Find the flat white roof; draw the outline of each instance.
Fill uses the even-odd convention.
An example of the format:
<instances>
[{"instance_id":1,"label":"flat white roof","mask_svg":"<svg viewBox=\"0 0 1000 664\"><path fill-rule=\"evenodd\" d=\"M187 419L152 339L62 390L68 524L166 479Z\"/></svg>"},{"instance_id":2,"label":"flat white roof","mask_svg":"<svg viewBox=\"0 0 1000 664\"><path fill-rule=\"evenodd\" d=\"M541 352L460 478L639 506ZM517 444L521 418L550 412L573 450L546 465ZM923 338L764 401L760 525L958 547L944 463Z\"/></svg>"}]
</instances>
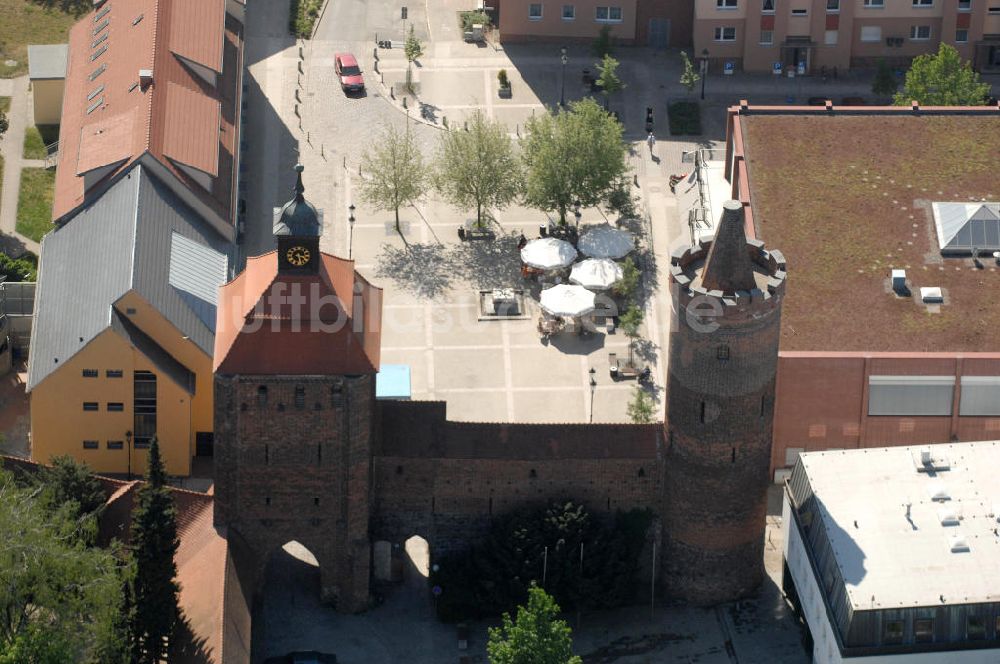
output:
<instances>
[{"instance_id":1,"label":"flat white roof","mask_svg":"<svg viewBox=\"0 0 1000 664\"><path fill-rule=\"evenodd\" d=\"M1000 510L1000 441L803 453L799 456L819 505L825 527L852 606L859 610L911 606L931 606L1000 601L1000 544L998 514ZM930 450L936 468L947 465L948 469L930 470L921 463L921 451Z\"/></svg>"}]
</instances>

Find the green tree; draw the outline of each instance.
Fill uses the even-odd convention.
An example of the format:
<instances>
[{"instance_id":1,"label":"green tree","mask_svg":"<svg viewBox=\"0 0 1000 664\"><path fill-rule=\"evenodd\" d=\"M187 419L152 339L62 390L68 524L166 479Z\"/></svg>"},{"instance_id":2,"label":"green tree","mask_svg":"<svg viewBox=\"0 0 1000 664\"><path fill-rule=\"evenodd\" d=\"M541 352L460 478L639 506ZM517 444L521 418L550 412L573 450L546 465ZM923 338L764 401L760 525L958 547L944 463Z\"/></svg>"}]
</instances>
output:
<instances>
[{"instance_id":1,"label":"green tree","mask_svg":"<svg viewBox=\"0 0 1000 664\"><path fill-rule=\"evenodd\" d=\"M8 119L6 115L3 111L0 111L0 138L5 134L9 127L9 123Z\"/></svg>"},{"instance_id":2,"label":"green tree","mask_svg":"<svg viewBox=\"0 0 1000 664\"><path fill-rule=\"evenodd\" d=\"M612 287L613 292L618 296L628 298L634 297L641 278L641 274L633 258L629 255L622 264L623 277Z\"/></svg>"},{"instance_id":3,"label":"green tree","mask_svg":"<svg viewBox=\"0 0 1000 664\"><path fill-rule=\"evenodd\" d=\"M503 614L501 627L490 628L487 648L490 664L582 664L581 658L572 654L571 630L565 621L558 619L559 608L554 599L542 589L532 584L526 605L518 607L516 620L512 620L509 613Z\"/></svg>"},{"instance_id":4,"label":"green tree","mask_svg":"<svg viewBox=\"0 0 1000 664\"><path fill-rule=\"evenodd\" d=\"M909 105L913 99L923 106L961 106L984 105L990 90L990 85L981 81L978 73L974 71L968 61L963 61L955 48L942 41L936 54L927 54L916 57L906 74L903 89L895 94L894 101L896 105Z\"/></svg>"},{"instance_id":5,"label":"green tree","mask_svg":"<svg viewBox=\"0 0 1000 664\"><path fill-rule=\"evenodd\" d=\"M522 154L526 175L525 201L530 205L543 210L558 212L560 224L566 224L566 211L578 200L582 207L592 207L605 200L626 172L625 154L626 148L622 138L623 126L590 98L570 103L570 110L561 110L554 114L547 113L530 118L526 125L526 135L522 142Z\"/></svg>"},{"instance_id":6,"label":"green tree","mask_svg":"<svg viewBox=\"0 0 1000 664\"><path fill-rule=\"evenodd\" d=\"M644 316L643 310L633 302L630 302L625 311L619 316L619 325L622 331L629 339L629 366L634 365L634 345L636 340L639 336L639 329L642 323Z\"/></svg>"},{"instance_id":7,"label":"green tree","mask_svg":"<svg viewBox=\"0 0 1000 664\"><path fill-rule=\"evenodd\" d=\"M646 390L637 385L634 389L633 396L627 407L627 414L630 420L636 424L648 424L654 422L654 403L652 398Z\"/></svg>"},{"instance_id":8,"label":"green tree","mask_svg":"<svg viewBox=\"0 0 1000 664\"><path fill-rule=\"evenodd\" d=\"M875 76L872 85L872 90L873 94L883 97L889 97L896 93L898 86L898 82L892 70L889 66L886 60L883 58L879 60Z\"/></svg>"},{"instance_id":9,"label":"green tree","mask_svg":"<svg viewBox=\"0 0 1000 664\"><path fill-rule=\"evenodd\" d=\"M621 79L617 72L620 63L610 55L606 54L601 61L595 64L599 74L597 82L602 88L601 92L605 100L605 109L609 108L609 100L611 95L624 89L626 85Z\"/></svg>"},{"instance_id":10,"label":"green tree","mask_svg":"<svg viewBox=\"0 0 1000 664\"><path fill-rule=\"evenodd\" d=\"M404 46L404 54L408 63L406 77L406 84L407 88L411 93L413 92L412 83L412 66L413 62L420 58L424 52L422 43L415 35L414 27L411 23L409 30Z\"/></svg>"},{"instance_id":11,"label":"green tree","mask_svg":"<svg viewBox=\"0 0 1000 664\"><path fill-rule=\"evenodd\" d=\"M681 51L681 55L683 67L682 76L681 74L680 82L689 93L693 92L696 85L701 78L685 50Z\"/></svg>"},{"instance_id":12,"label":"green tree","mask_svg":"<svg viewBox=\"0 0 1000 664\"><path fill-rule=\"evenodd\" d=\"M595 56L599 58L603 58L612 53L613 41L611 34L611 27L608 25L604 25L600 28L598 36L592 44L592 51Z\"/></svg>"},{"instance_id":13,"label":"green tree","mask_svg":"<svg viewBox=\"0 0 1000 664\"><path fill-rule=\"evenodd\" d=\"M51 664L94 659L96 644L115 613L118 582L116 561L110 552L86 546L73 504L54 510L44 503L36 486L19 486L10 474L0 471L0 620L0 662Z\"/></svg>"},{"instance_id":14,"label":"green tree","mask_svg":"<svg viewBox=\"0 0 1000 664\"><path fill-rule=\"evenodd\" d=\"M457 207L476 207L477 226L482 226L482 213L484 207L504 208L520 194L523 188L523 181L513 143L504 125L488 119L481 111L477 111L468 122L467 131L450 131L442 133L434 180L436 187L446 200Z\"/></svg>"},{"instance_id":15,"label":"green tree","mask_svg":"<svg viewBox=\"0 0 1000 664\"><path fill-rule=\"evenodd\" d=\"M43 504L51 510L67 509L80 524L80 531L86 543L92 544L96 541L97 529L97 520L107 498L102 486L86 464L79 463L67 454L53 459L52 466L43 469L40 475L42 490L41 496Z\"/></svg>"},{"instance_id":16,"label":"green tree","mask_svg":"<svg viewBox=\"0 0 1000 664\"><path fill-rule=\"evenodd\" d=\"M130 633L134 635L137 646L136 651L138 664L156 664L165 657L179 616L175 555L178 547L175 507L171 493L166 484L166 476L156 436L150 443L146 481L138 490L137 505L133 515L131 534L131 548L135 561L134 598L134 621Z\"/></svg>"},{"instance_id":17,"label":"green tree","mask_svg":"<svg viewBox=\"0 0 1000 664\"><path fill-rule=\"evenodd\" d=\"M365 153L362 158L362 171L364 175L360 184L360 192L363 200L378 210L392 210L395 215L395 228L405 242L400 225L399 210L402 205L414 203L424 192L428 178L428 171L407 123L405 132L399 132L393 125L388 125L373 150Z\"/></svg>"}]
</instances>

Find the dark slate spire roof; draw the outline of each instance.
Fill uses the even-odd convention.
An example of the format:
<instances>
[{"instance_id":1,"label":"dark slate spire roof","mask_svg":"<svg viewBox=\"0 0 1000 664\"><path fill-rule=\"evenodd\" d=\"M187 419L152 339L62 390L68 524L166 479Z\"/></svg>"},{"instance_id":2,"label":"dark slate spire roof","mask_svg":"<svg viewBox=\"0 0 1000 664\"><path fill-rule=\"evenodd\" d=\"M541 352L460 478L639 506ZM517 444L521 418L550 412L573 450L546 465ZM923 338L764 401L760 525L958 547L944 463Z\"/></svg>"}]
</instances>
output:
<instances>
[{"instance_id":1,"label":"dark slate spire roof","mask_svg":"<svg viewBox=\"0 0 1000 664\"><path fill-rule=\"evenodd\" d=\"M727 293L756 289L753 264L748 253L744 224L744 211L740 201L730 200L723 203L723 213L702 272L702 286L708 290L717 290Z\"/></svg>"},{"instance_id":2,"label":"dark slate spire roof","mask_svg":"<svg viewBox=\"0 0 1000 664\"><path fill-rule=\"evenodd\" d=\"M321 226L316 208L304 199L304 186L302 180L302 173L304 168L300 163L294 167L297 174L294 198L284 205L274 225L273 232L274 236L317 237L321 236Z\"/></svg>"}]
</instances>

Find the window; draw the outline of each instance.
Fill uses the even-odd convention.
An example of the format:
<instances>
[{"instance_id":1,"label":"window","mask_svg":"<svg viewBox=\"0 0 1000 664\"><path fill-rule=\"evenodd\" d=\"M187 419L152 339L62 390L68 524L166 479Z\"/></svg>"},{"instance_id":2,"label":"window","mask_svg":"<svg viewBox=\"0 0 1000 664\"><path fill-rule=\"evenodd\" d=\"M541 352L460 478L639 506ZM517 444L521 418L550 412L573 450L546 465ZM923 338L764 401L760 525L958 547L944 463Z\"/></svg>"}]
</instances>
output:
<instances>
[{"instance_id":1,"label":"window","mask_svg":"<svg viewBox=\"0 0 1000 664\"><path fill-rule=\"evenodd\" d=\"M827 0L826 9L827 13L838 13L840 10L840 0Z\"/></svg>"},{"instance_id":2,"label":"window","mask_svg":"<svg viewBox=\"0 0 1000 664\"><path fill-rule=\"evenodd\" d=\"M156 434L157 424L157 376L151 372L145 371L135 371L133 375L134 445L136 449L143 449L148 447L152 437Z\"/></svg>"},{"instance_id":3,"label":"window","mask_svg":"<svg viewBox=\"0 0 1000 664\"><path fill-rule=\"evenodd\" d=\"M957 29L955 39L956 43L968 43L968 29ZM964 400L964 392L963 394L963 402Z\"/></svg>"},{"instance_id":4,"label":"window","mask_svg":"<svg viewBox=\"0 0 1000 664\"><path fill-rule=\"evenodd\" d=\"M88 115L90 114L102 106L105 98L101 96L87 108L86 112Z\"/></svg>"},{"instance_id":5,"label":"window","mask_svg":"<svg viewBox=\"0 0 1000 664\"><path fill-rule=\"evenodd\" d=\"M919 618L914 620L914 632L916 642L933 642L933 619L929 618Z\"/></svg>"},{"instance_id":6,"label":"window","mask_svg":"<svg viewBox=\"0 0 1000 664\"><path fill-rule=\"evenodd\" d=\"M297 409L302 409L305 405L305 391L304 387L300 386L296 386L294 394L294 404Z\"/></svg>"},{"instance_id":7,"label":"window","mask_svg":"<svg viewBox=\"0 0 1000 664\"><path fill-rule=\"evenodd\" d=\"M542 4L538 3L529 4L529 8L528 15L529 20L540 20L542 17Z\"/></svg>"},{"instance_id":8,"label":"window","mask_svg":"<svg viewBox=\"0 0 1000 664\"><path fill-rule=\"evenodd\" d=\"M622 11L621 7L611 6L596 6L596 21L601 22L622 22Z\"/></svg>"},{"instance_id":9,"label":"window","mask_svg":"<svg viewBox=\"0 0 1000 664\"><path fill-rule=\"evenodd\" d=\"M104 90L105 86L101 84L87 95L87 100L90 101L99 95Z\"/></svg>"},{"instance_id":10,"label":"window","mask_svg":"<svg viewBox=\"0 0 1000 664\"><path fill-rule=\"evenodd\" d=\"M869 8L880 8L884 7L884 0L863 0L864 7Z\"/></svg>"},{"instance_id":11,"label":"window","mask_svg":"<svg viewBox=\"0 0 1000 664\"><path fill-rule=\"evenodd\" d=\"M95 48L108 38L109 33L105 32L106 33L101 34L97 39L93 41L91 47Z\"/></svg>"},{"instance_id":12,"label":"window","mask_svg":"<svg viewBox=\"0 0 1000 664\"><path fill-rule=\"evenodd\" d=\"M101 56L107 49L107 45L103 45L91 55L90 59L91 63Z\"/></svg>"},{"instance_id":13,"label":"window","mask_svg":"<svg viewBox=\"0 0 1000 664\"><path fill-rule=\"evenodd\" d=\"M838 38L839 34L838 30L826 30L824 37L824 43L827 45L836 45L838 42Z\"/></svg>"},{"instance_id":14,"label":"window","mask_svg":"<svg viewBox=\"0 0 1000 664\"><path fill-rule=\"evenodd\" d=\"M988 8L988 14L995 15L1000 15L1000 5L996 6L992 6Z\"/></svg>"},{"instance_id":15,"label":"window","mask_svg":"<svg viewBox=\"0 0 1000 664\"><path fill-rule=\"evenodd\" d=\"M82 376L85 378L96 378L99 374L98 370L94 369L82 369Z\"/></svg>"},{"instance_id":16,"label":"window","mask_svg":"<svg viewBox=\"0 0 1000 664\"><path fill-rule=\"evenodd\" d=\"M868 415L873 416L950 416L952 412L952 403L955 378L951 376L874 375L869 377L869 394Z\"/></svg>"},{"instance_id":17,"label":"window","mask_svg":"<svg viewBox=\"0 0 1000 664\"><path fill-rule=\"evenodd\" d=\"M790 11L793 16L804 16L808 15L808 8L797 8Z\"/></svg>"},{"instance_id":18,"label":"window","mask_svg":"<svg viewBox=\"0 0 1000 664\"><path fill-rule=\"evenodd\" d=\"M99 21L110 12L110 5L107 5L95 14L94 21L96 23Z\"/></svg>"},{"instance_id":19,"label":"window","mask_svg":"<svg viewBox=\"0 0 1000 664\"><path fill-rule=\"evenodd\" d=\"M971 0L958 0L958 11L971 11Z\"/></svg>"},{"instance_id":20,"label":"window","mask_svg":"<svg viewBox=\"0 0 1000 664\"><path fill-rule=\"evenodd\" d=\"M773 30L761 30L760 37L759 41L760 45L764 45L769 46L773 44ZM721 357L718 359L722 359Z\"/></svg>"},{"instance_id":21,"label":"window","mask_svg":"<svg viewBox=\"0 0 1000 664\"><path fill-rule=\"evenodd\" d=\"M562 5L562 19L568 21L575 20L575 5Z\"/></svg>"},{"instance_id":22,"label":"window","mask_svg":"<svg viewBox=\"0 0 1000 664\"><path fill-rule=\"evenodd\" d=\"M95 440L83 440L83 449L87 449L90 450L99 448L99 443Z\"/></svg>"},{"instance_id":23,"label":"window","mask_svg":"<svg viewBox=\"0 0 1000 664\"><path fill-rule=\"evenodd\" d=\"M728 345L722 344L717 347L717 359L722 360L728 360L730 356L730 349ZM768 42L769 44L771 40L769 38Z\"/></svg>"},{"instance_id":24,"label":"window","mask_svg":"<svg viewBox=\"0 0 1000 664\"><path fill-rule=\"evenodd\" d=\"M911 40L929 40L931 36L931 27L927 24L922 26L911 26L910 37Z\"/></svg>"},{"instance_id":25,"label":"window","mask_svg":"<svg viewBox=\"0 0 1000 664\"><path fill-rule=\"evenodd\" d=\"M884 631L883 644L898 644L902 643L903 633L903 621L899 620L890 620L886 622Z\"/></svg>"},{"instance_id":26,"label":"window","mask_svg":"<svg viewBox=\"0 0 1000 664\"><path fill-rule=\"evenodd\" d=\"M107 410L110 412L123 412L124 408L124 404L120 402L108 402L107 405Z\"/></svg>"},{"instance_id":27,"label":"window","mask_svg":"<svg viewBox=\"0 0 1000 664\"><path fill-rule=\"evenodd\" d=\"M979 616L968 616L967 621L967 640L980 640L985 639L986 635L985 630L985 620Z\"/></svg>"},{"instance_id":28,"label":"window","mask_svg":"<svg viewBox=\"0 0 1000 664\"><path fill-rule=\"evenodd\" d=\"M716 0L717 9L736 9L738 6L738 0Z\"/></svg>"},{"instance_id":29,"label":"window","mask_svg":"<svg viewBox=\"0 0 1000 664\"><path fill-rule=\"evenodd\" d=\"M706 420L706 404L703 400L700 404L700 422L704 424Z\"/></svg>"},{"instance_id":30,"label":"window","mask_svg":"<svg viewBox=\"0 0 1000 664\"><path fill-rule=\"evenodd\" d=\"M124 446L122 441L107 441L106 445L107 449L112 450L122 450Z\"/></svg>"},{"instance_id":31,"label":"window","mask_svg":"<svg viewBox=\"0 0 1000 664\"><path fill-rule=\"evenodd\" d=\"M83 402L83 410L91 412L98 410L98 402Z\"/></svg>"},{"instance_id":32,"label":"window","mask_svg":"<svg viewBox=\"0 0 1000 664\"><path fill-rule=\"evenodd\" d=\"M736 27L715 27L715 41L736 41Z\"/></svg>"},{"instance_id":33,"label":"window","mask_svg":"<svg viewBox=\"0 0 1000 664\"><path fill-rule=\"evenodd\" d=\"M107 66L106 64L103 64L88 76L89 80L93 81L101 75L105 71Z\"/></svg>"},{"instance_id":34,"label":"window","mask_svg":"<svg viewBox=\"0 0 1000 664\"><path fill-rule=\"evenodd\" d=\"M775 0L762 0L762 13L769 14L773 14L775 11Z\"/></svg>"},{"instance_id":35,"label":"window","mask_svg":"<svg viewBox=\"0 0 1000 664\"><path fill-rule=\"evenodd\" d=\"M93 31L92 36L96 36L102 31L109 26L109 21L110 20L106 19L98 25Z\"/></svg>"},{"instance_id":36,"label":"window","mask_svg":"<svg viewBox=\"0 0 1000 664\"><path fill-rule=\"evenodd\" d=\"M881 26L861 26L860 41L863 42L877 42L881 41Z\"/></svg>"},{"instance_id":37,"label":"window","mask_svg":"<svg viewBox=\"0 0 1000 664\"><path fill-rule=\"evenodd\" d=\"M123 378L123 371L119 369L120 370L106 370L106 378Z\"/></svg>"},{"instance_id":38,"label":"window","mask_svg":"<svg viewBox=\"0 0 1000 664\"><path fill-rule=\"evenodd\" d=\"M266 386L259 386L257 389L257 402L259 407L264 407L267 405L268 397L268 391Z\"/></svg>"},{"instance_id":39,"label":"window","mask_svg":"<svg viewBox=\"0 0 1000 664\"><path fill-rule=\"evenodd\" d=\"M933 7L933 0L912 0L912 6L916 8L921 7Z\"/></svg>"}]
</instances>

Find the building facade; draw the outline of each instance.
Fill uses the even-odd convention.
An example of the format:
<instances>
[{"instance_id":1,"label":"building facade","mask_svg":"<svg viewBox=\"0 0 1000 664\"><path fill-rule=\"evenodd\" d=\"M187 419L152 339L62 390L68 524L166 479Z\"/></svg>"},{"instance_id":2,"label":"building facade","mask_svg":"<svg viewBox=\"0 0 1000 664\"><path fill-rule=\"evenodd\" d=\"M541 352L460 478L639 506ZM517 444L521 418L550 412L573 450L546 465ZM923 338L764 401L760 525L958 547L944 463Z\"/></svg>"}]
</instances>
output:
<instances>
[{"instance_id":1,"label":"building facade","mask_svg":"<svg viewBox=\"0 0 1000 664\"><path fill-rule=\"evenodd\" d=\"M502 42L509 43L538 41L591 43L605 27L615 42L624 45L635 45L659 48L691 46L692 5L689 1L666 0L617 0L611 4L598 0L571 0L556 2L526 2L522 0L498 0L497 5L499 35Z\"/></svg>"},{"instance_id":2,"label":"building facade","mask_svg":"<svg viewBox=\"0 0 1000 664\"><path fill-rule=\"evenodd\" d=\"M1000 72L1000 5L993 0L694 0L693 44L696 57L707 57L713 69L726 62L747 71L806 74L833 73L853 67L873 67L882 59L892 66L906 66L913 57L936 51L942 42L952 45L978 70L984 72Z\"/></svg>"}]
</instances>

